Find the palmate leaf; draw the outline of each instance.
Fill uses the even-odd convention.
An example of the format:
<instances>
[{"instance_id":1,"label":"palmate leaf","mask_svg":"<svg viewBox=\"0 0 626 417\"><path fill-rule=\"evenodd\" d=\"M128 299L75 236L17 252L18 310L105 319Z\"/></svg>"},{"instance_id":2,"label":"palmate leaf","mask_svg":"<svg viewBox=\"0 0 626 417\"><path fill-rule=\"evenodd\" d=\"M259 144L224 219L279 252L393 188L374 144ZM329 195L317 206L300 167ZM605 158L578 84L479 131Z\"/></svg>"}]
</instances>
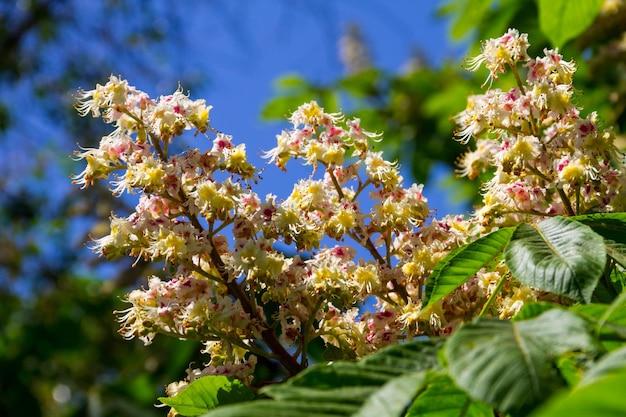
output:
<instances>
[{"instance_id":1,"label":"palmate leaf","mask_svg":"<svg viewBox=\"0 0 626 417\"><path fill-rule=\"evenodd\" d=\"M425 295L423 303L425 309L452 292L475 274L482 268L496 261L501 255L516 228L503 228L482 237L473 242L459 248L444 258L435 268L427 282Z\"/></svg>"},{"instance_id":2,"label":"palmate leaf","mask_svg":"<svg viewBox=\"0 0 626 417\"><path fill-rule=\"evenodd\" d=\"M514 277L529 286L569 297L577 301L588 303L599 280L606 266L606 251L604 239L589 227L578 222L564 217L556 217L541 222L536 225L524 224L518 225L504 253L506 263Z\"/></svg>"},{"instance_id":3,"label":"palmate leaf","mask_svg":"<svg viewBox=\"0 0 626 417\"><path fill-rule=\"evenodd\" d=\"M536 406L556 390L565 386L565 382L557 370L556 359L564 353L574 351L595 351L592 337L589 335L586 322L575 314L561 309L551 309L533 319L524 321L508 321L486 318L465 325L452 334L445 346L445 353L449 367L449 372L455 383L472 397L491 405L500 411L513 412L523 412Z\"/></svg>"},{"instance_id":4,"label":"palmate leaf","mask_svg":"<svg viewBox=\"0 0 626 417\"><path fill-rule=\"evenodd\" d=\"M390 347L373 354L358 362L339 362L314 366L283 383L273 385L263 388L259 393L272 398L240 403L216 408L203 416L207 417L218 417L285 416L328 417L333 416L390 417L401 416L419 391L427 384L429 371L438 367L437 353L442 344L440 340L425 340Z\"/></svg>"}]
</instances>

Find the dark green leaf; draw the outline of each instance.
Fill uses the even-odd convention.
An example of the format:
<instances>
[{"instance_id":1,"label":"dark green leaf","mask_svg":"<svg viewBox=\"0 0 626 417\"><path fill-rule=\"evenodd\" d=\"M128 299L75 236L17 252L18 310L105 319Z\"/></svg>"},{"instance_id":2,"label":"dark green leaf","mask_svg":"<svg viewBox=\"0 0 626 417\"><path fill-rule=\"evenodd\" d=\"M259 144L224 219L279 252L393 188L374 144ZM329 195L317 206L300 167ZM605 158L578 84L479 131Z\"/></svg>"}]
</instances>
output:
<instances>
[{"instance_id":1,"label":"dark green leaf","mask_svg":"<svg viewBox=\"0 0 626 417\"><path fill-rule=\"evenodd\" d=\"M469 417L493 417L493 412L492 408L478 401L471 399L466 393L456 386L448 375L441 375L423 390L412 404L405 417L456 417L460 416Z\"/></svg>"},{"instance_id":2,"label":"dark green leaf","mask_svg":"<svg viewBox=\"0 0 626 417\"><path fill-rule=\"evenodd\" d=\"M350 416L358 410L358 406L337 402L329 402L323 401L311 402L299 400L287 401L260 400L256 401L226 406L217 408L203 415L203 417L311 417L327 417Z\"/></svg>"},{"instance_id":3,"label":"dark green leaf","mask_svg":"<svg viewBox=\"0 0 626 417\"><path fill-rule=\"evenodd\" d=\"M437 368L438 364L438 352L443 345L444 339L437 339L429 338L429 339L408 343L400 344L388 347L375 354L367 356L359 362L360 366L365 366L371 369L376 368L384 369L387 372L399 373L424 371Z\"/></svg>"},{"instance_id":4,"label":"dark green leaf","mask_svg":"<svg viewBox=\"0 0 626 417\"><path fill-rule=\"evenodd\" d=\"M586 0L582 1L562 0L539 0L538 4L539 8L539 21L541 30L543 31L551 42L553 47L561 47L569 40L580 34L591 25L598 14L602 6L603 0Z\"/></svg>"},{"instance_id":5,"label":"dark green leaf","mask_svg":"<svg viewBox=\"0 0 626 417\"><path fill-rule=\"evenodd\" d=\"M520 224L516 229L504 253L506 262L514 277L527 285L543 290L566 296L580 302L589 302L593 292L606 266L606 251L603 238L590 228L576 221L563 217L556 217L543 221L536 225Z\"/></svg>"},{"instance_id":6,"label":"dark green leaf","mask_svg":"<svg viewBox=\"0 0 626 417\"><path fill-rule=\"evenodd\" d=\"M174 408L179 413L184 416L195 416L200 415L220 405L249 401L254 398L254 393L239 380L231 379L224 376L204 376L193 381L181 392L173 397L160 397L158 398L162 403Z\"/></svg>"},{"instance_id":7,"label":"dark green leaf","mask_svg":"<svg viewBox=\"0 0 626 417\"><path fill-rule=\"evenodd\" d=\"M626 213L596 213L592 214L571 217L572 220L575 220L592 228L597 233L605 238L619 243L626 244Z\"/></svg>"},{"instance_id":8,"label":"dark green leaf","mask_svg":"<svg viewBox=\"0 0 626 417\"><path fill-rule=\"evenodd\" d=\"M620 346L626 339L626 308L624 308L624 304L626 297L626 291L610 304L595 304L579 305L571 307L572 311L584 318L594 325L594 333L603 344L606 349L611 350Z\"/></svg>"},{"instance_id":9,"label":"dark green leaf","mask_svg":"<svg viewBox=\"0 0 626 417\"><path fill-rule=\"evenodd\" d=\"M611 374L614 374L620 371L626 371L626 346L624 346L619 349L613 351L604 356L592 367L586 372L580 382L580 386L591 384L604 377Z\"/></svg>"},{"instance_id":10,"label":"dark green leaf","mask_svg":"<svg viewBox=\"0 0 626 417\"><path fill-rule=\"evenodd\" d=\"M426 382L426 373L411 373L392 379L368 398L358 412L353 415L355 417L392 417L401 416L411 403L413 399L424 386Z\"/></svg>"},{"instance_id":11,"label":"dark green leaf","mask_svg":"<svg viewBox=\"0 0 626 417\"><path fill-rule=\"evenodd\" d=\"M622 370L614 374L602 378L591 384L582 386L564 395L559 396L540 409L533 413L531 417L559 417L596 416L600 417L611 416L626 416L626 401L624 401L624 388L626 385L626 370Z\"/></svg>"},{"instance_id":12,"label":"dark green leaf","mask_svg":"<svg viewBox=\"0 0 626 417\"><path fill-rule=\"evenodd\" d=\"M450 374L458 386L466 391L474 398L489 404L502 411L523 410L533 408L556 390L564 386L564 382L557 370L555 361L559 355L572 351L594 351L593 341L588 333L586 322L575 314L561 309L552 309L531 320L517 322L492 319L481 319L473 323L465 325L450 336L445 348Z\"/></svg>"},{"instance_id":13,"label":"dark green leaf","mask_svg":"<svg viewBox=\"0 0 626 417\"><path fill-rule=\"evenodd\" d=\"M438 340L425 340L388 347L358 362L339 362L314 366L283 383L265 387L260 391L274 400L260 400L223 407L219 407L205 415L210 417L287 416L308 416L312 417L335 416L389 417L400 416L427 381L427 370L438 367L437 352L442 343Z\"/></svg>"},{"instance_id":14,"label":"dark green leaf","mask_svg":"<svg viewBox=\"0 0 626 417\"><path fill-rule=\"evenodd\" d=\"M617 263L626 268L626 213L597 213L593 214L572 217L572 219L580 222L592 228L592 230L602 236L605 240L607 254Z\"/></svg>"},{"instance_id":15,"label":"dark green leaf","mask_svg":"<svg viewBox=\"0 0 626 417\"><path fill-rule=\"evenodd\" d=\"M435 268L428 280L423 305L427 308L453 291L474 275L482 268L492 263L500 257L515 229L511 228L502 228L473 242L457 249L444 258Z\"/></svg>"}]
</instances>

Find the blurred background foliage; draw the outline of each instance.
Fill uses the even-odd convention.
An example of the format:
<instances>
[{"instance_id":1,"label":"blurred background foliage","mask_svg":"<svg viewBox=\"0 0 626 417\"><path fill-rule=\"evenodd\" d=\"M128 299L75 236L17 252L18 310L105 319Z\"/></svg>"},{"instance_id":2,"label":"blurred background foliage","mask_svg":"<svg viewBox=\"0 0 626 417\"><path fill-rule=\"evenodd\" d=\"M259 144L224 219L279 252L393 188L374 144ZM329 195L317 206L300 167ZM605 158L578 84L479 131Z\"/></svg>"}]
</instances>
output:
<instances>
[{"instance_id":1,"label":"blurred background foliage","mask_svg":"<svg viewBox=\"0 0 626 417\"><path fill-rule=\"evenodd\" d=\"M151 85L171 73L189 89L210 82L209 77L180 69L167 51L185 49L185 10L170 7L169 1L137 1L21 0L0 4L0 111L0 152L4 169L0 173L0 322L0 415L57 416L138 416L165 415L165 411L152 407L165 384L182 378L181 372L191 361L200 361L197 344L163 337L147 348L137 341L125 342L118 334L112 311L124 307L118 298L130 288L142 285L146 275L162 272L156 267L130 261L104 265L83 246L89 232L97 236L107 232L105 221L111 211L128 211L128 201L112 198L106 189L95 187L89 192L77 192L66 179L73 169L67 157L76 142L92 147L104 133L97 124L76 117L69 94L79 86L89 86L120 70L117 63L123 60L129 71L142 74L141 83ZM342 36L340 52L346 75L323 85L296 74L285 74L277 80L275 97L266 104L261 116L270 123L283 117L304 101L316 99L329 111L341 109L366 121L367 129L385 132L384 150L410 168L416 181L426 182L437 168L454 177L455 160L466 147L450 140L455 129L450 117L463 109L468 94L479 93L486 74L468 74L455 58L435 67L418 51L407 57L405 68L395 72L381 69L371 57L359 26L350 26ZM558 45L551 45L548 26L553 15L545 15L545 0L451 0L441 3L441 19L449 19L451 38L468 46L468 56L478 53L478 40L502 35L509 26L530 34L531 56L538 55L544 47L558 46L566 58L573 57L578 65L575 84L583 92L577 96L580 106L598 111L605 125L613 125L619 135L626 127L626 9L620 0L603 0L589 27ZM476 185L455 181L455 194L468 201L476 200ZM208 2L204 9L219 14L221 2ZM273 370L262 368L266 378Z\"/></svg>"}]
</instances>

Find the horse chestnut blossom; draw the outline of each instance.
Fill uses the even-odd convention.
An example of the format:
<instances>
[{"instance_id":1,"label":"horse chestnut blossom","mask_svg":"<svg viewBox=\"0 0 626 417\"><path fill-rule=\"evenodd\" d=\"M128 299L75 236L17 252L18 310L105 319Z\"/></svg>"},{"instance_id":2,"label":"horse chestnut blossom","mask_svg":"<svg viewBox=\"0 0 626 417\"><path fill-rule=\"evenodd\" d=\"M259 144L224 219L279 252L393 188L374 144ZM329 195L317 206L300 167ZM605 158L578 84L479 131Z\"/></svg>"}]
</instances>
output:
<instances>
[{"instance_id":1,"label":"horse chestnut blossom","mask_svg":"<svg viewBox=\"0 0 626 417\"><path fill-rule=\"evenodd\" d=\"M348 119L342 112L328 113L314 101L299 106L290 117L291 127L276 136L276 146L264 153L268 161L284 171L293 159L310 168L310 175L296 182L287 198L257 194L253 189L262 179L257 168L248 161L245 147L209 124L210 106L203 100L191 100L180 88L170 95L154 99L116 76L92 90L78 92L78 113L102 118L114 131L102 138L98 148L77 150L75 158L86 161L86 167L73 181L84 188L99 180L107 181L114 196L138 192L138 202L132 214L112 214L109 234L93 241L94 251L110 259L127 256L162 264L172 275L167 278L148 277L147 287L131 291L126 297L129 307L118 313L122 336L151 343L157 334L201 341L209 360L199 368L187 370L187 379L169 385L167 395L174 395L201 375L226 375L254 385L255 366L260 357L277 362L289 377L307 367L309 343L322 340L334 357L359 358L387 345L422 336L446 335L490 305L487 314L508 318L515 316L526 303L544 296L516 282L502 261L486 267L442 300L423 311L426 284L436 265L452 251L499 227L540 220L548 216L624 210L624 170L610 130L601 131L595 112L583 117L572 101L574 64L563 60L556 50L546 50L544 57L529 59L527 36L511 29L502 37L485 42L482 53L470 62L472 71L484 64L490 72L488 81L497 82L499 74L511 71L519 85L507 91L491 88L484 94L469 97L467 108L456 117L458 139L464 143L476 138L476 149L460 157L460 174L473 178L491 169L495 173L484 186L483 204L473 215L432 218L421 184L405 185L397 163L386 160L377 146L384 139L381 133L367 132L359 119ZM209 141L203 146L177 154L170 153L170 144L187 131ZM296 253L279 249L290 245ZM523 83L520 67L527 73Z\"/></svg>"},{"instance_id":2,"label":"horse chestnut blossom","mask_svg":"<svg viewBox=\"0 0 626 417\"><path fill-rule=\"evenodd\" d=\"M307 366L307 344L317 338L340 349L346 357L362 356L385 345L426 333L435 334L439 331L418 318L426 277L437 262L452 248L466 243L471 235L469 223L457 216L427 223L430 212L420 184L405 187L397 164L385 160L381 151L374 149L381 136L364 130L359 119L346 120L342 113L328 113L315 102L305 103L290 116L293 127L277 136L277 146L265 153L266 158L284 171L289 160L298 159L311 168L311 176L296 182L290 195L282 201L272 194L261 198L252 188L260 179L257 169L248 162L245 147L209 126L209 109L204 100L192 100L179 89L170 95L154 99L113 75L107 84L79 93L77 108L81 115L91 114L114 126L113 132L102 139L98 148L77 150L75 158L87 160L87 166L73 181L84 188L99 180L108 181L112 194L140 193L135 211L127 216L112 214L110 234L94 240L93 250L108 258L130 256L173 266L175 273L168 279L149 277L147 287L129 292L125 299L131 306L118 313L124 338L138 337L148 345L159 334L203 341L210 359L201 369L189 370L187 382L203 374L225 374L250 383L259 355L277 361L290 376ZM187 130L209 140L205 150L191 149L181 154L169 154L169 145ZM277 248L277 243L295 246L297 253L292 257ZM186 385L181 381L170 388L173 393ZM369 311L358 310L369 299Z\"/></svg>"},{"instance_id":3,"label":"horse chestnut blossom","mask_svg":"<svg viewBox=\"0 0 626 417\"><path fill-rule=\"evenodd\" d=\"M525 52L528 45L525 36L511 28L504 36L484 42L482 54L470 61L470 70L476 70L483 62L490 72L488 79L497 79L497 74L510 70L517 80L517 86L507 91L491 88L484 94L469 97L466 109L456 116L458 140L466 144L470 138L476 138L476 150L467 153L460 158L459 174L473 178L488 170L494 170L493 177L484 185L483 206L476 213L477 220L488 227L513 225L525 221L532 221L546 216L583 214L591 212L624 211L625 205L623 188L626 183L622 156L614 145L614 135L610 129L601 130L596 112L583 116L572 100L574 89L572 82L576 67L574 62L564 60L557 50L544 49L544 56L531 59ZM520 65L527 76L522 80Z\"/></svg>"}]
</instances>

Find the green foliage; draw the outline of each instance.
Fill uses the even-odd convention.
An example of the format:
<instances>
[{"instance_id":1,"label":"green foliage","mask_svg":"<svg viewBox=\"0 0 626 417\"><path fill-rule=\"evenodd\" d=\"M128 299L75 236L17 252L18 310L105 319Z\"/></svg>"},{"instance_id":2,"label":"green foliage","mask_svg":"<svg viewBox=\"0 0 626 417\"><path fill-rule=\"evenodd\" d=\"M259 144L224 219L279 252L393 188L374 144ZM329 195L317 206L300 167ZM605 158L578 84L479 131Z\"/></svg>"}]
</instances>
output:
<instances>
[{"instance_id":1,"label":"green foliage","mask_svg":"<svg viewBox=\"0 0 626 417\"><path fill-rule=\"evenodd\" d=\"M580 222L592 228L593 230L604 238L606 251L608 256L623 267L626 267L626 213L599 213L572 217L572 219Z\"/></svg>"},{"instance_id":2,"label":"green foliage","mask_svg":"<svg viewBox=\"0 0 626 417\"><path fill-rule=\"evenodd\" d=\"M623 292L619 297L610 304L590 304L573 306L572 310L590 322L594 326L593 333L598 337L602 347L608 351L616 350L622 345L622 341L626 339L626 308L624 308L624 304L626 297L626 292Z\"/></svg>"},{"instance_id":3,"label":"green foliage","mask_svg":"<svg viewBox=\"0 0 626 417\"><path fill-rule=\"evenodd\" d=\"M73 286L66 283L67 268L34 274L51 281L54 292L47 291L29 302L1 292L2 300L0 350L3 400L1 414L42 415L42 407L50 407L51 392L58 382L68 384L82 400L68 405L62 415L85 415L94 403L103 402L103 415L162 415L163 411L151 410L154 389L178 377L171 372L192 360L190 346L177 341L161 341L146 354L143 346L130 347L120 341L107 317L119 304L108 294L95 292L93 284L77 280ZM528 407L540 405L534 416L626 415L621 391L626 383L624 368L624 341L626 337L626 308L616 299L623 285L623 273L615 264L626 267L626 214L578 216L573 219L589 227L604 239L606 256L613 265L600 265L599 249L580 258L595 263L595 271L579 262L575 268L558 261L555 250L545 248L559 238L557 232L542 236L543 230L522 226L535 240L523 249L540 263L540 252L553 255L549 265L541 264L544 289L559 292L561 285L573 286L581 301L599 301L613 303L576 305L568 309L590 325L584 326L569 313L559 310L577 333L571 335L598 346L597 359L586 358L589 368L584 372L573 353L540 352L547 342L539 337L555 326L553 305L545 303L528 304L514 322L493 326L493 352L478 338L487 353L496 355L507 370L526 363L513 358L508 363L505 355L519 354L523 345L510 339L512 331L520 328L531 353L538 349L540 356L552 368L537 370L551 376L561 374L568 382L548 379L567 392L542 407L543 396L536 397ZM209 415L377 415L403 415L404 406L410 404L408 416L474 416L495 415L494 410L477 399L492 387L481 386L476 396L437 362L441 342L416 341L379 352L359 362L322 365L286 383L264 388L265 398L217 408ZM329 109L339 109L340 96L355 115L374 124L376 130L385 132L387 149L411 162L416 179L424 182L435 160L452 166L462 147L449 140L453 130L449 117L462 108L467 94L478 89L479 83L466 80L457 63L438 69L424 67L409 74L391 74L375 69L353 74L327 86L316 86L297 76L282 78L280 95L263 110L266 119L282 118L303 102L316 98ZM622 35L623 27L613 27L602 17L589 27L596 15L601 1L457 0L460 10L452 34L458 38L470 33L483 38L499 35L508 27L517 27L538 37L540 27L546 37L545 45L564 46L579 64L578 86L587 93L579 98L584 106L597 109L605 123L624 129L623 57L612 53L610 40ZM503 247L494 241L513 231L505 228L484 241L465 246L439 266L427 285L431 305L470 278L478 265L497 258ZM7 251L9 240L3 240L4 258L18 269L29 251L40 251L34 245ZM7 216L7 236L16 235L14 228L22 224L25 211L21 208ZM90 79L88 72L111 72L108 66L94 60L95 69L84 70L84 56L75 57L81 74ZM564 376L564 361L583 375L576 387ZM446 341L447 360L453 368L459 359L450 350L462 357L470 353L450 348L453 338ZM485 367L465 374L474 383L487 373L492 362L481 356ZM39 59L5 59L2 64L17 76L19 68L10 65L38 62ZM5 105L0 104L0 131L13 120ZM59 85L76 85L74 70L70 64L67 76ZM475 331L493 320L482 319L458 332ZM54 20L50 9L39 15L47 26ZM8 42L10 56L17 56L20 42ZM500 338L511 343L511 350L500 352ZM145 368L156 362L158 370L147 378ZM528 276L527 265L518 265L520 276L535 280ZM55 34L42 25L42 40ZM507 394L511 404L519 404L515 393ZM45 201L33 200L35 205L49 208ZM573 237L583 240L576 225ZM31 56L46 57L34 48ZM384 406L391 398L396 408ZM585 231L594 243L598 237ZM598 299L601 287L608 290ZM461 260L471 254L467 265ZM110 364L123 371L113 372ZM545 397L555 394L546 389ZM61 96L55 88L50 94ZM568 272L560 276L558 268Z\"/></svg>"},{"instance_id":4,"label":"green foliage","mask_svg":"<svg viewBox=\"0 0 626 417\"><path fill-rule=\"evenodd\" d=\"M450 376L446 374L438 374L416 398L407 412L406 417L453 417L457 416L474 417L493 417L493 411L490 407L479 401L473 399L464 391L458 388Z\"/></svg>"},{"instance_id":5,"label":"green foliage","mask_svg":"<svg viewBox=\"0 0 626 417\"><path fill-rule=\"evenodd\" d=\"M529 303L512 321L481 317L463 325L446 340L424 339L393 346L373 354L356 363L342 361L314 366L281 384L275 384L261 389L259 399L216 408L205 416L303 415L308 416L354 415L363 416L487 416L506 413L512 416L525 416L532 412L539 417L572 411L568 404L575 395L589 396L608 381L620 381L626 367L626 293L611 298L610 304L576 304L569 307L550 303ZM595 214L571 218L555 217L533 225L500 229L460 248L440 262L428 283L429 305L444 297L476 273L479 269L504 257L506 263L520 279L529 279L529 275L545 277L536 281L538 288L558 294L572 294L566 288L579 286L572 298L582 303L586 303L598 284L598 276L608 274L606 259L605 245L611 245L626 225L624 214ZM621 410L621 405L611 400L606 402L609 411ZM602 409L589 398L588 412Z\"/></svg>"},{"instance_id":6,"label":"green foliage","mask_svg":"<svg viewBox=\"0 0 626 417\"><path fill-rule=\"evenodd\" d=\"M492 0L466 0L461 6L460 17L456 19L451 29L451 36L456 39L462 38L465 34L476 26L475 22L481 18L490 8Z\"/></svg>"},{"instance_id":7,"label":"green foliage","mask_svg":"<svg viewBox=\"0 0 626 417\"><path fill-rule=\"evenodd\" d=\"M538 0L539 12L539 21L541 29L551 41L553 47L561 47L568 41L579 35L592 24L599 12L604 0L589 0L574 2L567 0Z\"/></svg>"},{"instance_id":8,"label":"green foliage","mask_svg":"<svg viewBox=\"0 0 626 417\"><path fill-rule=\"evenodd\" d=\"M564 387L565 383L557 370L555 360L566 352L577 351L593 352L595 348L584 320L572 313L557 309L552 309L533 319L517 322L492 319L482 319L464 326L452 335L446 344L445 350L448 361L450 374L456 383L473 397L492 405L497 409L506 412L523 410L536 404L557 390Z\"/></svg>"},{"instance_id":9,"label":"green foliage","mask_svg":"<svg viewBox=\"0 0 626 417\"><path fill-rule=\"evenodd\" d=\"M473 276L482 268L490 264L494 264L499 258L514 232L515 228L503 228L484 236L469 244L461 247L451 253L440 262L429 277L426 288L426 293L423 303L425 309L449 294Z\"/></svg>"},{"instance_id":10,"label":"green foliage","mask_svg":"<svg viewBox=\"0 0 626 417\"><path fill-rule=\"evenodd\" d=\"M204 413L216 407L239 402L253 400L254 394L251 389L238 380L219 375L211 375L199 378L192 382L180 392L176 395L172 397L159 397L159 401L173 408L182 415L187 416L196 416Z\"/></svg>"},{"instance_id":11,"label":"green foliage","mask_svg":"<svg viewBox=\"0 0 626 417\"><path fill-rule=\"evenodd\" d=\"M589 385L607 376L622 373L626 370L626 346L621 347L621 348L611 352L604 356L591 368L585 373L584 377L580 382L579 386Z\"/></svg>"},{"instance_id":12,"label":"green foliage","mask_svg":"<svg viewBox=\"0 0 626 417\"><path fill-rule=\"evenodd\" d=\"M429 381L427 370L438 369L437 354L442 342L435 340L426 340L421 342L394 346L380 351L358 362L338 362L316 365L281 384L270 385L260 390L260 394L271 398L220 407L204 415L206 417L234 417L270 415L275 416L354 416L389 417L401 415L416 395Z\"/></svg>"},{"instance_id":13,"label":"green foliage","mask_svg":"<svg viewBox=\"0 0 626 417\"><path fill-rule=\"evenodd\" d=\"M285 382L262 388L258 399L217 408L204 415L208 417L235 417L268 415L285 416L346 416L350 415L380 417L403 416L407 417L420 416L452 417L459 416L489 416L504 413L514 416L526 415L534 409L537 416L557 415L544 410L571 410L567 404L572 398L606 387L605 383L621 381L626 364L624 350L626 337L620 337L621 348L607 354L598 348L601 340L616 336L597 332L594 323L606 315L606 309L591 308L591 303L570 309L543 307L544 312L525 319L510 321L483 318L465 325L446 340L420 340L384 349L357 362L338 362L314 366ZM605 410L596 404L597 398L587 397L586 415ZM622 410L623 406L611 399L606 402L607 410ZM608 309L623 311L621 299ZM445 366L438 362L441 353L445 353ZM563 401L558 392L572 392ZM612 399L617 393L610 390ZM604 323L614 323L611 318Z\"/></svg>"},{"instance_id":14,"label":"green foliage","mask_svg":"<svg viewBox=\"0 0 626 417\"><path fill-rule=\"evenodd\" d=\"M284 382L262 388L255 400L217 407L206 416L302 415L307 416L353 415L366 416L444 416L529 415L617 415L625 413L618 387L625 382L626 311L623 300L623 269L626 264L626 216L621 213L552 218L538 223L500 229L456 250L441 262L428 279L424 304L427 309L473 277L481 268L491 266L503 258L513 278L546 293L546 300L574 303L568 307L546 302L526 303L522 312L512 321L481 317L460 327L446 341L418 340L378 352L356 363L341 361L317 365ZM477 86L446 66L438 72L424 66L408 74L390 74L375 68L351 74L323 87L292 75L277 82L280 96L268 103L262 114L267 119L282 118L301 103L314 99L331 111L348 107L351 116L365 118L375 131L385 131L385 149L400 157L410 151L413 173L419 182L425 180L434 161L443 161L452 167L460 149L448 146L453 127L447 118L462 108L464 97ZM599 109L607 124L624 124L623 107L606 103L609 96L617 103L625 103L623 92L610 83L619 78L606 64L601 40L607 37L598 14L602 2L526 1L456 0L444 11L457 13L451 34L458 39L469 33L485 38L499 35L508 27L519 27L523 32L542 33L546 37L535 43L538 51L550 45L568 48L568 56L574 56L579 66L580 87L591 92L580 99L586 107ZM502 289L498 285L493 297Z\"/></svg>"},{"instance_id":15,"label":"green foliage","mask_svg":"<svg viewBox=\"0 0 626 417\"><path fill-rule=\"evenodd\" d=\"M66 417L87 415L91 409L105 416L138 416L153 417L164 414L153 407L156 392L169 382L180 377L178 370L187 366L190 361L196 360L197 343L164 339L147 348L141 343L128 343L117 334L117 324L110 317L113 310L121 306L117 295L103 290L100 282L71 276L60 279L55 290L48 290L32 300L26 300L0 292L0 301L3 307L0 317L0 366L2 398L0 404L0 414L8 416L18 415L33 416L53 415ZM53 402L54 389L69 389L73 400L66 402Z\"/></svg>"},{"instance_id":16,"label":"green foliage","mask_svg":"<svg viewBox=\"0 0 626 417\"><path fill-rule=\"evenodd\" d=\"M568 297L581 302L590 302L593 291L604 271L606 260L606 252L604 240L588 226L564 217L557 217L540 222L536 225L521 224L517 227L505 252L506 263L514 277L527 285Z\"/></svg>"},{"instance_id":17,"label":"green foliage","mask_svg":"<svg viewBox=\"0 0 626 417\"><path fill-rule=\"evenodd\" d=\"M571 391L556 398L547 405L531 415L533 417L561 417L584 416L617 416L626 415L626 403L623 398L623 389L626 383L626 371L622 370L621 371L601 379L596 382Z\"/></svg>"}]
</instances>

